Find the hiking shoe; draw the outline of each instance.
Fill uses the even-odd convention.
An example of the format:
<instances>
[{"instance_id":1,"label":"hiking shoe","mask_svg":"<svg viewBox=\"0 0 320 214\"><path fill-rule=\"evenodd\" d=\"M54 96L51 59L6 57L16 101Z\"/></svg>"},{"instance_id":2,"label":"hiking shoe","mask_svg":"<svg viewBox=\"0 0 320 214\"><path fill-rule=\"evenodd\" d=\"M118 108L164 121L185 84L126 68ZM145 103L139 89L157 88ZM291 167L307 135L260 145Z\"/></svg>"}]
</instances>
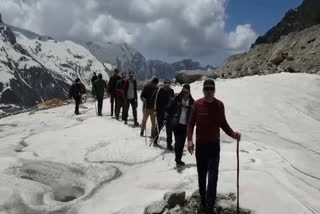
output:
<instances>
[{"instance_id":1,"label":"hiking shoe","mask_svg":"<svg viewBox=\"0 0 320 214\"><path fill-rule=\"evenodd\" d=\"M205 204L206 203L200 203L199 209L198 210L199 214L205 214L207 210L207 208Z\"/></svg>"},{"instance_id":2,"label":"hiking shoe","mask_svg":"<svg viewBox=\"0 0 320 214\"><path fill-rule=\"evenodd\" d=\"M216 212L215 212L213 207L211 207L207 206L206 208L206 212L204 213L209 214L216 214Z\"/></svg>"},{"instance_id":3,"label":"hiking shoe","mask_svg":"<svg viewBox=\"0 0 320 214\"><path fill-rule=\"evenodd\" d=\"M176 163L177 167L181 167L186 165L185 164L184 162L180 160L181 161L176 161Z\"/></svg>"},{"instance_id":4,"label":"hiking shoe","mask_svg":"<svg viewBox=\"0 0 320 214\"><path fill-rule=\"evenodd\" d=\"M173 146L171 145L167 145L167 150L172 151L173 151Z\"/></svg>"},{"instance_id":5,"label":"hiking shoe","mask_svg":"<svg viewBox=\"0 0 320 214\"><path fill-rule=\"evenodd\" d=\"M140 134L141 137L145 136L144 135L144 131L141 131Z\"/></svg>"},{"instance_id":6,"label":"hiking shoe","mask_svg":"<svg viewBox=\"0 0 320 214\"><path fill-rule=\"evenodd\" d=\"M134 126L139 126L140 125L137 121L136 123L135 121Z\"/></svg>"},{"instance_id":7,"label":"hiking shoe","mask_svg":"<svg viewBox=\"0 0 320 214\"><path fill-rule=\"evenodd\" d=\"M124 124L127 124L127 121L125 119Z\"/></svg>"}]
</instances>

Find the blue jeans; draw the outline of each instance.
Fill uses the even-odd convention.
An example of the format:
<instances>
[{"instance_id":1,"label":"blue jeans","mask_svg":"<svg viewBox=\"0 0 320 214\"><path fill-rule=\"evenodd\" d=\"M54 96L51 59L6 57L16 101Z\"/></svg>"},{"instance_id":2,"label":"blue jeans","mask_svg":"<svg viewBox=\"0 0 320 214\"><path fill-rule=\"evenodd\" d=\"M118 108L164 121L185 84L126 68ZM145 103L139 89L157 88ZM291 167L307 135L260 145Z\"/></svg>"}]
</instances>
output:
<instances>
[{"instance_id":1,"label":"blue jeans","mask_svg":"<svg viewBox=\"0 0 320 214\"><path fill-rule=\"evenodd\" d=\"M201 203L209 207L214 207L215 205L217 190L218 175L219 171L220 153L220 142L200 142L196 141L196 157L198 176L199 190L201 199ZM208 177L208 187L207 184L207 175Z\"/></svg>"}]
</instances>

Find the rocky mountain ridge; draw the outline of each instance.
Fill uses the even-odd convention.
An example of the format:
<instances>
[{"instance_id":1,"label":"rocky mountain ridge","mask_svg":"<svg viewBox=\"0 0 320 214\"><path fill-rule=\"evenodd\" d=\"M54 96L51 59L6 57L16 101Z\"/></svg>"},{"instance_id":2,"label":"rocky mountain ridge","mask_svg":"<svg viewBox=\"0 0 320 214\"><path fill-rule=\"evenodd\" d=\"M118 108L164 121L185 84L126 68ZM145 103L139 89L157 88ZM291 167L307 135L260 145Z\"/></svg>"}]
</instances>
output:
<instances>
[{"instance_id":1,"label":"rocky mountain ridge","mask_svg":"<svg viewBox=\"0 0 320 214\"><path fill-rule=\"evenodd\" d=\"M281 22L269 31L263 36L258 38L256 42L252 47L249 52L231 56L215 71L220 77L227 78L234 78L251 75L260 75L284 72L320 73L320 41L319 37L320 31L320 0L305 0L297 9L289 11Z\"/></svg>"}]
</instances>

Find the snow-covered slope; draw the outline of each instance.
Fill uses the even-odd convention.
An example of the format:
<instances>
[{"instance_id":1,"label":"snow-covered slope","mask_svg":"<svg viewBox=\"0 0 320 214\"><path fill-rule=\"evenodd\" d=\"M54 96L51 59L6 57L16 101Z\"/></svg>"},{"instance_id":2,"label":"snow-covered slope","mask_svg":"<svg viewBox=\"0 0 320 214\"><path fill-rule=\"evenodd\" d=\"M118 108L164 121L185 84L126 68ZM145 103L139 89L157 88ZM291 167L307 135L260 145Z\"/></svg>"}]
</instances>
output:
<instances>
[{"instance_id":1,"label":"snow-covered slope","mask_svg":"<svg viewBox=\"0 0 320 214\"><path fill-rule=\"evenodd\" d=\"M56 78L63 78L67 83L71 84L73 80L78 76L84 84L88 86L90 85L90 80L94 72L101 73L103 74L104 79L108 79L108 75L106 72L106 67L99 61L85 48L75 43L70 41L66 41L60 42L52 39L42 40L34 39L30 39L19 32L15 32L17 40L35 59L43 65L54 74Z\"/></svg>"},{"instance_id":2,"label":"snow-covered slope","mask_svg":"<svg viewBox=\"0 0 320 214\"><path fill-rule=\"evenodd\" d=\"M0 102L1 108L5 109L14 106L19 108L24 107L30 107L43 101L55 98L66 99L70 85L77 76L83 81L86 86L90 86L90 80L93 72L102 73L105 79L108 79L107 71L109 71L110 65L102 63L98 60L85 48L73 42L69 41L58 42L47 36L38 36L37 34L17 28L12 28L16 31L12 31L10 27L3 23L0 23Z\"/></svg>"},{"instance_id":3,"label":"snow-covered slope","mask_svg":"<svg viewBox=\"0 0 320 214\"><path fill-rule=\"evenodd\" d=\"M94 102L88 102L82 106L80 116L73 116L73 104L53 109L17 115L0 120L0 214L42 213L99 214L113 213L126 214L142 214L145 206L151 202L160 200L165 192L175 190L186 190L189 195L197 188L197 174L195 166L195 157L186 152L183 158L188 167L178 172L175 168L174 154L160 148L149 147L149 139L139 137L139 128L132 128L108 117L96 117ZM320 213L320 170L319 166L320 156L320 96L320 79L319 75L283 73L265 76L254 76L230 80L217 80L217 97L224 101L228 121L233 128L242 132L243 138L240 147L240 205L255 211L256 214L311 214ZM221 155L218 193L236 192L236 142L222 133L221 142ZM202 96L202 82L197 82L191 85L192 96L197 99ZM108 99L104 101L104 115L108 114L110 110ZM160 143L165 148L164 131ZM147 133L150 134L150 124L147 124ZM137 112L141 120L141 108ZM182 87L175 87L177 93Z\"/></svg>"}]
</instances>

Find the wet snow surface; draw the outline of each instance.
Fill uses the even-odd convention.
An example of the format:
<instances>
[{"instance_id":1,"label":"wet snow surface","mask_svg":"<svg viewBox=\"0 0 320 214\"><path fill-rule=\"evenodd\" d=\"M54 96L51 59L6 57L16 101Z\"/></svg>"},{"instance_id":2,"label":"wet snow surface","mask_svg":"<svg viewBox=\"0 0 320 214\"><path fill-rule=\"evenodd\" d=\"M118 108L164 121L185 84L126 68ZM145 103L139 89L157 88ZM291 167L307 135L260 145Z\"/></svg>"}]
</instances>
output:
<instances>
[{"instance_id":1,"label":"wet snow surface","mask_svg":"<svg viewBox=\"0 0 320 214\"><path fill-rule=\"evenodd\" d=\"M89 101L81 107L82 115L73 116L73 105L30 113L25 113L0 120L0 214L42 213L68 213L73 214L104 213L142 213L146 205L161 199L165 192L177 190L186 190L189 195L197 189L197 176L195 164L195 157L185 153L183 160L187 163L187 167L179 172L175 169L174 154L160 148L149 147L149 140L139 136L139 128L130 128L131 120L127 126L109 117L109 98L104 101L104 117L96 117L94 102ZM266 76L257 76L231 80L217 80L217 97L224 101L228 121L234 129L242 132L243 136L240 149L241 165L241 195L240 202L242 207L250 209L259 214L279 213L283 214L320 213L320 109L320 76L305 74L291 74L284 73ZM236 191L236 143L223 133L221 139L221 156L218 192L223 194ZM202 81L192 84L192 93L195 99L202 97ZM165 148L165 139L163 135L160 144ZM150 135L150 124L148 124L147 134ZM141 108L137 111L141 119ZM177 92L181 89L176 87Z\"/></svg>"}]
</instances>

